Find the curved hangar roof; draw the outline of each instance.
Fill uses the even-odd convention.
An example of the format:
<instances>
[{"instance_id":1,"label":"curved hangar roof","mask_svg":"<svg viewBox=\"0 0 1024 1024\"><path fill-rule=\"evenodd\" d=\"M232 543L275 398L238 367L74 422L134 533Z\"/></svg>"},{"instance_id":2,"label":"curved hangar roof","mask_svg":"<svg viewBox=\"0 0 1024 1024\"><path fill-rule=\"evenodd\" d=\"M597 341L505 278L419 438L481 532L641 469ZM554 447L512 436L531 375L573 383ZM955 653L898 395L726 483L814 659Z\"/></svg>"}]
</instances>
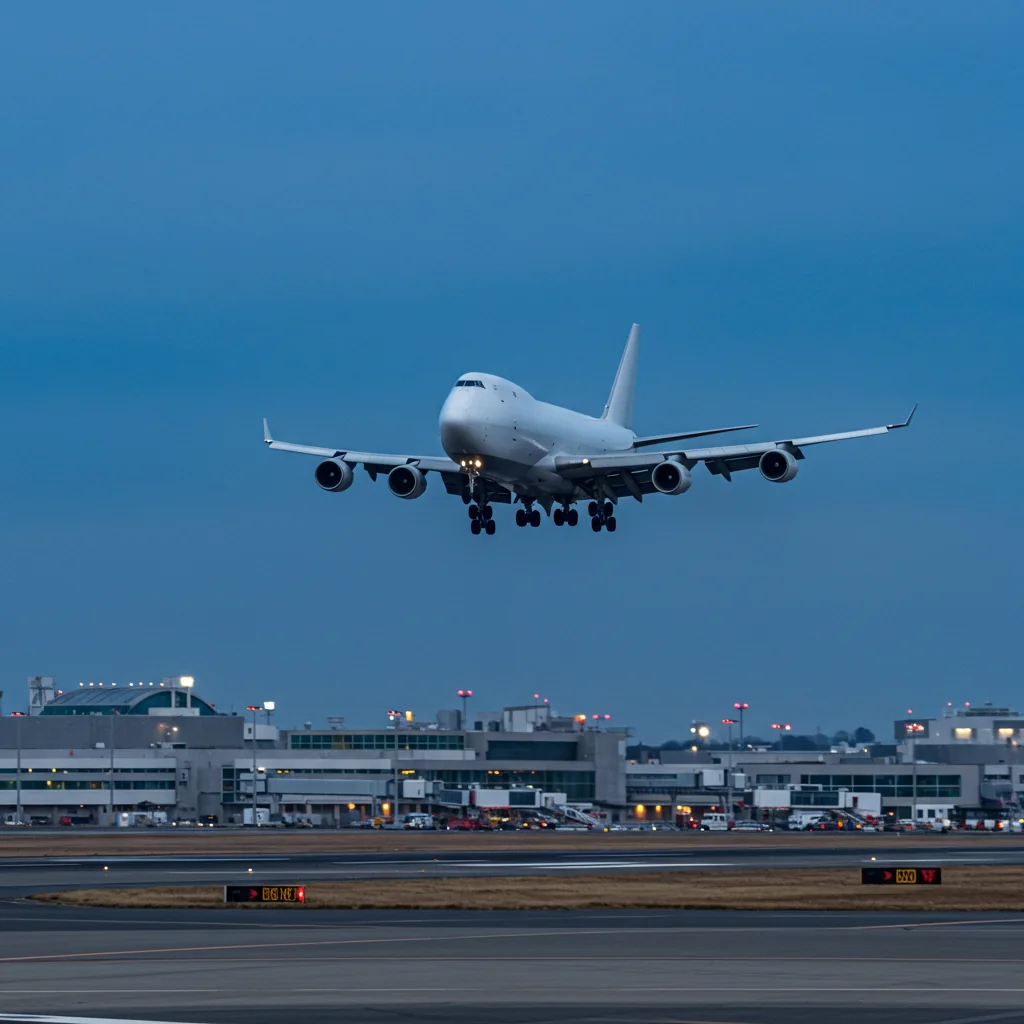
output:
<instances>
[{"instance_id":1,"label":"curved hangar roof","mask_svg":"<svg viewBox=\"0 0 1024 1024\"><path fill-rule=\"evenodd\" d=\"M41 711L41 715L92 715L97 714L148 715L151 708L185 708L187 696L183 690L166 687L111 687L82 687L68 691L48 702ZM191 707L198 709L198 715L217 715L214 707L193 693L190 699ZM176 703L171 703L173 697Z\"/></svg>"}]
</instances>

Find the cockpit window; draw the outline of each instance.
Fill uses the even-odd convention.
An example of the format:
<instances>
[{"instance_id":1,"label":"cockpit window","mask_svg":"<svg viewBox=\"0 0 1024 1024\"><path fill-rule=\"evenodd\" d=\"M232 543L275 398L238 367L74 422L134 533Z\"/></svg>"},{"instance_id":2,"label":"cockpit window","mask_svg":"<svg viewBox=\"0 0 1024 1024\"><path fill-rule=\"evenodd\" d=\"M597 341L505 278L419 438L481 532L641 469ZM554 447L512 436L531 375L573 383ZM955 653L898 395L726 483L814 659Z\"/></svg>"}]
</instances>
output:
<instances>
[{"instance_id":1,"label":"cockpit window","mask_svg":"<svg viewBox=\"0 0 1024 1024\"><path fill-rule=\"evenodd\" d=\"M466 382L462 380L457 380L454 386L455 387L461 387L465 386Z\"/></svg>"},{"instance_id":2,"label":"cockpit window","mask_svg":"<svg viewBox=\"0 0 1024 1024\"><path fill-rule=\"evenodd\" d=\"M455 387L479 387L483 388L484 386L483 382L479 380L460 380L456 382Z\"/></svg>"}]
</instances>

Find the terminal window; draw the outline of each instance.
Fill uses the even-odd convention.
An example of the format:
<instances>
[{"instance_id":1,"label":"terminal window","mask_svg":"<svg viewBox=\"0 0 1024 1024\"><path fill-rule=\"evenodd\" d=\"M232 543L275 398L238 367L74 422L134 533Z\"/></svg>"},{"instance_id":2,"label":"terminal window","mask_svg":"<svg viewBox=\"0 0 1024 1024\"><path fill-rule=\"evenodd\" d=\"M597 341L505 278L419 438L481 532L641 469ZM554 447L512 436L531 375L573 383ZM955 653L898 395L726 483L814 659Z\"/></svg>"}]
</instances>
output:
<instances>
[{"instance_id":1,"label":"terminal window","mask_svg":"<svg viewBox=\"0 0 1024 1024\"><path fill-rule=\"evenodd\" d=\"M306 732L291 734L289 742L290 749L332 750L394 750L396 746L396 734L386 732L362 734L344 733L335 731L326 733ZM464 750L464 736L460 734L436 733L398 733L397 738L397 750Z\"/></svg>"},{"instance_id":2,"label":"terminal window","mask_svg":"<svg viewBox=\"0 0 1024 1024\"><path fill-rule=\"evenodd\" d=\"M843 789L865 792L874 792L884 797L914 797L914 779L912 774L866 775L801 775L801 784L805 786L821 786L824 790L835 791ZM917 774L917 797L930 797L960 798L962 786L960 775L933 775Z\"/></svg>"}]
</instances>

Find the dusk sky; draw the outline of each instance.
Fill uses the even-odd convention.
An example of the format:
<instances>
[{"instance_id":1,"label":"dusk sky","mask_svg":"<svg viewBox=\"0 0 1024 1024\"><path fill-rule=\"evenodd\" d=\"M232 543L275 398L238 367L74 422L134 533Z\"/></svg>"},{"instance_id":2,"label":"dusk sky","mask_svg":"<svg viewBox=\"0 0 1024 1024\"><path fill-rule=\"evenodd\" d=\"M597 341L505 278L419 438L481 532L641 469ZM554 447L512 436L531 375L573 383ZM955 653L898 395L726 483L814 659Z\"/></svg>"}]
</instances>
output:
<instances>
[{"instance_id":1,"label":"dusk sky","mask_svg":"<svg viewBox=\"0 0 1024 1024\"><path fill-rule=\"evenodd\" d=\"M800 732L868 726L889 736L893 717L966 700L1024 707L1020 673L1024 220L1024 10L1019 3L591 3L28 4L0 8L0 197L0 429L3 433L0 676L6 713L24 703L27 675L124 683L188 672L221 711L276 698L281 726L341 714L351 726L381 726L394 705L428 717L471 686L478 711L547 696L561 713L608 713L647 743L683 736L693 718L718 721L744 699L751 733L783 720ZM318 491L313 459L264 450L261 417L286 441L440 455L436 415L455 378L471 369L501 374L543 399L600 414L631 322L643 324L634 428L642 435L758 421L757 440L888 424L922 404L910 431L810 450L796 480L782 487L745 472L729 483L698 468L689 494L622 504L616 534L553 528L520 530L500 505L496 537L471 537L464 507L434 476L420 501L398 501L361 471L344 495Z\"/></svg>"}]
</instances>

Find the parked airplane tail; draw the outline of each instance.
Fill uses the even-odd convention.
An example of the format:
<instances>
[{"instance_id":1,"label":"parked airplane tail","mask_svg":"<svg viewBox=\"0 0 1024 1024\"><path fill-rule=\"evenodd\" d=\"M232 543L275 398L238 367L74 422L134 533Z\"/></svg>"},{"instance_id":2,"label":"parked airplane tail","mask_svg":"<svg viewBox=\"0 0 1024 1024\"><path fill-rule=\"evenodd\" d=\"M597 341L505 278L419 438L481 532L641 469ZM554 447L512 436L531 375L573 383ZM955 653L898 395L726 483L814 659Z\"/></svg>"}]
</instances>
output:
<instances>
[{"instance_id":1,"label":"parked airplane tail","mask_svg":"<svg viewBox=\"0 0 1024 1024\"><path fill-rule=\"evenodd\" d=\"M631 426L633 403L636 379L640 327L635 322L631 328L608 400L601 417L626 428Z\"/></svg>"}]
</instances>

